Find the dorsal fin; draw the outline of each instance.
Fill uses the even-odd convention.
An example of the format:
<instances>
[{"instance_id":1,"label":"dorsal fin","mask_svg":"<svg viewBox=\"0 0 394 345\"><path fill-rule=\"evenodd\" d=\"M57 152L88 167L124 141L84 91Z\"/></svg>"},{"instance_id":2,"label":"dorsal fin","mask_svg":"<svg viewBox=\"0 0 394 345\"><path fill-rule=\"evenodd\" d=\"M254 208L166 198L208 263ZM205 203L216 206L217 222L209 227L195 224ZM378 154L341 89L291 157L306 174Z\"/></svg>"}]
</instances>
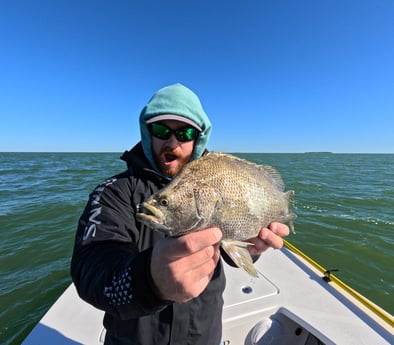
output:
<instances>
[{"instance_id":1,"label":"dorsal fin","mask_svg":"<svg viewBox=\"0 0 394 345\"><path fill-rule=\"evenodd\" d=\"M285 184L282 177L278 171L274 167L267 165L260 165L255 163L233 155L225 153L217 152L211 152L206 155L202 157L202 160L205 156L205 159L210 158L227 160L234 164L238 163L242 164L242 169L251 169L252 171L256 169L256 167L261 170L262 174L263 174L269 178L271 178L274 184L280 191L284 191L285 187Z\"/></svg>"},{"instance_id":2,"label":"dorsal fin","mask_svg":"<svg viewBox=\"0 0 394 345\"><path fill-rule=\"evenodd\" d=\"M274 167L266 165L259 165L260 169L264 171L265 174L271 177L274 183L280 191L284 191L285 187L285 184L281 175L280 174Z\"/></svg>"}]
</instances>

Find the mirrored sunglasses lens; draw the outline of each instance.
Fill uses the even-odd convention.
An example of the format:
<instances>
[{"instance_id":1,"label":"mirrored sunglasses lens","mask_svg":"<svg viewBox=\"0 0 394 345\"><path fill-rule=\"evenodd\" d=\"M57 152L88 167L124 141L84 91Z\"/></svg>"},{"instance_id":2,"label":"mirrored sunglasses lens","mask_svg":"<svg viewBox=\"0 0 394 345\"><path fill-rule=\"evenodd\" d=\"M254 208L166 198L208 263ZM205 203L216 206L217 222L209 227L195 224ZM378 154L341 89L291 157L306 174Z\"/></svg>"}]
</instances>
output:
<instances>
[{"instance_id":1,"label":"mirrored sunglasses lens","mask_svg":"<svg viewBox=\"0 0 394 345\"><path fill-rule=\"evenodd\" d=\"M185 128L176 131L176 137L178 141L184 142L193 140L196 138L197 130L194 128Z\"/></svg>"},{"instance_id":2,"label":"mirrored sunglasses lens","mask_svg":"<svg viewBox=\"0 0 394 345\"><path fill-rule=\"evenodd\" d=\"M154 123L151 126L151 131L152 135L160 139L164 139L164 140L168 139L171 135L171 130L167 127L163 125Z\"/></svg>"}]
</instances>

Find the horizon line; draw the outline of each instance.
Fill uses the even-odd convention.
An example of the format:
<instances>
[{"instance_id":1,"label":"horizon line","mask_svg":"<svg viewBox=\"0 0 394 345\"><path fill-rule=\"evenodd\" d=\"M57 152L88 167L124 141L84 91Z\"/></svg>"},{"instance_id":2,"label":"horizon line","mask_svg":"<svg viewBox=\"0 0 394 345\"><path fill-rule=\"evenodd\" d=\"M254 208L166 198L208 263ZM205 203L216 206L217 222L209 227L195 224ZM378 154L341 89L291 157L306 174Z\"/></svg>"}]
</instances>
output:
<instances>
[{"instance_id":1,"label":"horizon line","mask_svg":"<svg viewBox=\"0 0 394 345\"><path fill-rule=\"evenodd\" d=\"M255 151L234 151L212 150L207 150L210 152L221 152L239 154L314 154L318 155L331 154L394 154L394 152L346 152L324 151L307 151L297 152L269 151L271 152L265 151L261 152ZM107 153L122 154L125 150L121 151L0 151L0 153Z\"/></svg>"}]
</instances>

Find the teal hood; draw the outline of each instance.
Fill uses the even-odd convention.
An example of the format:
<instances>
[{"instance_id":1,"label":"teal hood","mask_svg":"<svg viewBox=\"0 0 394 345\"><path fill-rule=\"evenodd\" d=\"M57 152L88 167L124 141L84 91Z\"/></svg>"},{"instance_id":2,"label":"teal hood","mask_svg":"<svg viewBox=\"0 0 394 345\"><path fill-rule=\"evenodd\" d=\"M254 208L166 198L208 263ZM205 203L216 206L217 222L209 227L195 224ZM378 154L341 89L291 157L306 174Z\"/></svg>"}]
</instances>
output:
<instances>
[{"instance_id":1,"label":"teal hood","mask_svg":"<svg viewBox=\"0 0 394 345\"><path fill-rule=\"evenodd\" d=\"M194 149L191 160L201 157L207 146L212 126L210 120L205 112L197 95L192 91L181 84L177 83L163 88L157 91L142 110L139 119L141 135L141 140L144 153L154 169L158 171L154 161L151 147L152 143L148 127L147 121L151 122L154 117L165 114L172 114L180 116L185 119L185 123L193 123L201 130L195 142Z\"/></svg>"}]
</instances>

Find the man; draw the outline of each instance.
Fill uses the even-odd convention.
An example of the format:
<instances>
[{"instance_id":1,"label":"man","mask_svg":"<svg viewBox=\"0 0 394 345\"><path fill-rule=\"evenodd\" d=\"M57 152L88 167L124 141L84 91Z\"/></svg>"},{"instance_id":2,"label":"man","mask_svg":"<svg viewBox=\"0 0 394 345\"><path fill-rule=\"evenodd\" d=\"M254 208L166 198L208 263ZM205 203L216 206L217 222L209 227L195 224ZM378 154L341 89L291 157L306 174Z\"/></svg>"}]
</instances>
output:
<instances>
[{"instance_id":1,"label":"man","mask_svg":"<svg viewBox=\"0 0 394 345\"><path fill-rule=\"evenodd\" d=\"M152 194L166 185L180 170L184 165L204 154L211 130L211 124L198 98L191 90L180 84L175 84L159 90L150 100L140 114L141 141L130 152L126 152L121 158L127 162L128 170L106 181L94 190L79 221L71 267L72 277L79 294L82 298L96 307L105 311L106 344L125 344L218 345L221 339L222 295L225 285L225 281L219 248L222 234L219 228L205 229L176 238L168 238L136 221L136 216L140 204ZM269 228L262 229L256 238L249 240L255 244L250 250L252 255L258 255L268 247L280 248L283 243L281 236L288 235L288 226L274 222Z\"/></svg>"}]
</instances>

